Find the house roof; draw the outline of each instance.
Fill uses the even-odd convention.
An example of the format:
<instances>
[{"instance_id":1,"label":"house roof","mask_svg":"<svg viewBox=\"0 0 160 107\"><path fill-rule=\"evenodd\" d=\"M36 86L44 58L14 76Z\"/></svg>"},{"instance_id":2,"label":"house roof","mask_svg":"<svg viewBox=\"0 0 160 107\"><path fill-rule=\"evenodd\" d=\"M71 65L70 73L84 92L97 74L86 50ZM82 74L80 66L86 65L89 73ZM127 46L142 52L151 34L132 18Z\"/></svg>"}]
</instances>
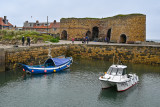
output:
<instances>
[{"instance_id":1,"label":"house roof","mask_svg":"<svg viewBox=\"0 0 160 107\"><path fill-rule=\"evenodd\" d=\"M57 23L53 23L52 27L55 28L60 28L60 22L55 22Z\"/></svg>"},{"instance_id":2,"label":"house roof","mask_svg":"<svg viewBox=\"0 0 160 107\"><path fill-rule=\"evenodd\" d=\"M14 26L12 24L8 22L8 24L6 24L3 22L3 18L1 16L0 19L0 25L5 26Z\"/></svg>"},{"instance_id":3,"label":"house roof","mask_svg":"<svg viewBox=\"0 0 160 107\"><path fill-rule=\"evenodd\" d=\"M42 29L47 29L47 26L43 25L46 24L45 21L42 25L42 22L40 26L36 26L38 25L35 23L34 23L33 27L22 27L25 28L29 28ZM48 28L48 29L55 28L60 28L60 22L55 22L57 23L51 22L50 21ZM29 23L30 23L30 22L29 21Z\"/></svg>"}]
</instances>

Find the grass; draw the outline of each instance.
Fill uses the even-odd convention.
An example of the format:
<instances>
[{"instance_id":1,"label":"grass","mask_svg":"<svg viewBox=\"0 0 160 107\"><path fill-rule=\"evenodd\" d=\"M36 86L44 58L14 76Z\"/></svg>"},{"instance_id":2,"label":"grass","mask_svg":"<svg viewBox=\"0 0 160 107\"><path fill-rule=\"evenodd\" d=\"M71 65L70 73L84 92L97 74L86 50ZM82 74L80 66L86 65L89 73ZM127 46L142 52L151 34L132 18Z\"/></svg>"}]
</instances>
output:
<instances>
[{"instance_id":1,"label":"grass","mask_svg":"<svg viewBox=\"0 0 160 107\"><path fill-rule=\"evenodd\" d=\"M112 17L98 18L92 18L88 17L82 18L77 18L73 17L69 18L61 18L61 20L68 19L105 19L119 17L123 17L128 16L139 15L143 15L145 14L138 13L134 13L132 14L119 14Z\"/></svg>"},{"instance_id":2,"label":"grass","mask_svg":"<svg viewBox=\"0 0 160 107\"><path fill-rule=\"evenodd\" d=\"M31 31L16 31L4 30L0 30L0 41L5 40L3 41L12 40L21 40L24 35L25 38L30 37L32 41L35 41L33 42L38 43L36 42L40 40L44 42L46 41L50 41L54 42L54 39L52 36L44 34L40 34L39 32ZM58 42L59 40L59 38L55 38L56 39L55 42Z\"/></svg>"}]
</instances>

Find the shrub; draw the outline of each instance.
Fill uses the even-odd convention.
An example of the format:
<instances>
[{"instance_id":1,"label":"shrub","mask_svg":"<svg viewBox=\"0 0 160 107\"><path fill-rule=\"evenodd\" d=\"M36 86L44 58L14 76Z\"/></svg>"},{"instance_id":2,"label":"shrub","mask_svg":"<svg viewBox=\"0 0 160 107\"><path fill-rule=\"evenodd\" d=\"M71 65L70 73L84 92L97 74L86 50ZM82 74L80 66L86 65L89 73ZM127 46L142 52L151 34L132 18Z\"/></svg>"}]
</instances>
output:
<instances>
[{"instance_id":1,"label":"shrub","mask_svg":"<svg viewBox=\"0 0 160 107\"><path fill-rule=\"evenodd\" d=\"M59 40L58 38L53 38L49 40L51 41L50 42L56 43L60 41Z\"/></svg>"}]
</instances>

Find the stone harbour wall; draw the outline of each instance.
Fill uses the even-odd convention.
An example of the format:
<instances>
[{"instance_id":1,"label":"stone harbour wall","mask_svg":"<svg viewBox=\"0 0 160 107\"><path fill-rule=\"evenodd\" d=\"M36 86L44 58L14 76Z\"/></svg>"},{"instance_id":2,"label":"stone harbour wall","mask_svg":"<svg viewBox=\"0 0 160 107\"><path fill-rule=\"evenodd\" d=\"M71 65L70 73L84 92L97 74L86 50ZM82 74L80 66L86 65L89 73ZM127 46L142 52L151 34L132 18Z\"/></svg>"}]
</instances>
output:
<instances>
[{"instance_id":1,"label":"stone harbour wall","mask_svg":"<svg viewBox=\"0 0 160 107\"><path fill-rule=\"evenodd\" d=\"M43 64L46 59L47 61L49 51L49 47L51 51L50 54L51 54L53 58L54 57L62 55L66 55L67 50L67 46L63 45L51 45L49 46L39 46L31 47L19 48L5 49L5 58L6 58L5 62L6 70L10 69L14 69L18 66L20 65L17 63L21 63L31 65L36 65Z\"/></svg>"},{"instance_id":2,"label":"stone harbour wall","mask_svg":"<svg viewBox=\"0 0 160 107\"><path fill-rule=\"evenodd\" d=\"M5 60L5 54L4 49L0 49L0 72L6 71L5 70L5 62L4 64Z\"/></svg>"},{"instance_id":3,"label":"stone harbour wall","mask_svg":"<svg viewBox=\"0 0 160 107\"><path fill-rule=\"evenodd\" d=\"M156 65L160 65L160 47L144 46L135 46L119 45L121 46L116 45L112 46L113 45L70 45L69 48L69 54L75 58L93 59L100 59L109 61L113 61L113 56L115 56L114 61L115 59L115 63L117 63L118 59L123 62L138 63L147 64Z\"/></svg>"},{"instance_id":4,"label":"stone harbour wall","mask_svg":"<svg viewBox=\"0 0 160 107\"><path fill-rule=\"evenodd\" d=\"M11 69L13 69L18 68L16 67L20 65L17 63L21 63L31 65L36 65L43 64L46 59L47 61L49 49L50 47L52 57L54 57L62 55L71 56L75 59L79 58L84 59L98 59L102 60L113 61L113 57L115 57L114 60L116 61L114 61L116 64L119 58L122 62L138 63L154 65L160 65L160 46L147 46L121 45L94 45L74 44L66 44L64 45L55 45L27 47L20 48L20 47L15 48L7 49L4 50L5 54L5 66L6 70Z\"/></svg>"}]
</instances>

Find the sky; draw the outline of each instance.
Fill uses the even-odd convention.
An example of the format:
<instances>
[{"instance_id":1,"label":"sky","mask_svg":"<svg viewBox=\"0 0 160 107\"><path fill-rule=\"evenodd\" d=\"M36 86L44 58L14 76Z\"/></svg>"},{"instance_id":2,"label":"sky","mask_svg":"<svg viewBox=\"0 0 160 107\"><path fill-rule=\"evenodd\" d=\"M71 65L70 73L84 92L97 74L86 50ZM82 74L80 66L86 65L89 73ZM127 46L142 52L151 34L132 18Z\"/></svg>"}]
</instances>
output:
<instances>
[{"instance_id":1,"label":"sky","mask_svg":"<svg viewBox=\"0 0 160 107\"><path fill-rule=\"evenodd\" d=\"M127 14L138 13L145 14L146 16L146 38L149 39L156 39L160 40L160 0L0 0L0 17L2 17L6 16L10 23L19 27L22 27L25 21L34 22L39 19L39 22L46 22L48 17L49 22L56 20L59 22L61 18L65 18L74 17L79 18L90 17L94 18L111 17L120 14Z\"/></svg>"}]
</instances>

